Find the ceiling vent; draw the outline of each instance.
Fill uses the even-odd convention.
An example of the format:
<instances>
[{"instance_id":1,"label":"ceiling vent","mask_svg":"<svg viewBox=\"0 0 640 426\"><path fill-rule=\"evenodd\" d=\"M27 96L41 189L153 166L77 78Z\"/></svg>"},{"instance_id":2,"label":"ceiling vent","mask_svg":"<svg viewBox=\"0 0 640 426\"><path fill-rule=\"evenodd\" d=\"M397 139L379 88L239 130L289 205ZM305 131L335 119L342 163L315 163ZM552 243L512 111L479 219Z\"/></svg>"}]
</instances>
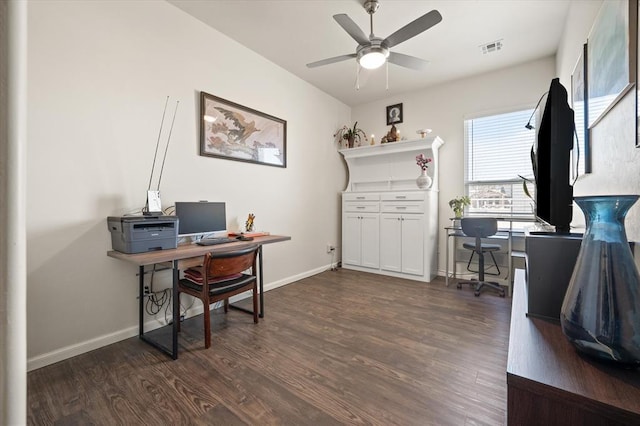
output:
<instances>
[{"instance_id":1,"label":"ceiling vent","mask_svg":"<svg viewBox=\"0 0 640 426\"><path fill-rule=\"evenodd\" d=\"M502 40L498 40L480 46L483 54L493 53L502 49Z\"/></svg>"}]
</instances>

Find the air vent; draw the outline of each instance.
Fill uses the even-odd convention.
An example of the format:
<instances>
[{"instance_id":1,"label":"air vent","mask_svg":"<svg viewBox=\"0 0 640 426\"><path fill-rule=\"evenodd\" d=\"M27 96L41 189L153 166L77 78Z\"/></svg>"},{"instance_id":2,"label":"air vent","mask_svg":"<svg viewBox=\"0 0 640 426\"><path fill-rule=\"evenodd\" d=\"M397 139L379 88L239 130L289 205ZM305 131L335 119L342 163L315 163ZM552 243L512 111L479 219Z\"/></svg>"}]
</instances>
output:
<instances>
[{"instance_id":1,"label":"air vent","mask_svg":"<svg viewBox=\"0 0 640 426\"><path fill-rule=\"evenodd\" d=\"M483 54L493 53L502 49L502 40L498 40L480 46L482 50Z\"/></svg>"}]
</instances>

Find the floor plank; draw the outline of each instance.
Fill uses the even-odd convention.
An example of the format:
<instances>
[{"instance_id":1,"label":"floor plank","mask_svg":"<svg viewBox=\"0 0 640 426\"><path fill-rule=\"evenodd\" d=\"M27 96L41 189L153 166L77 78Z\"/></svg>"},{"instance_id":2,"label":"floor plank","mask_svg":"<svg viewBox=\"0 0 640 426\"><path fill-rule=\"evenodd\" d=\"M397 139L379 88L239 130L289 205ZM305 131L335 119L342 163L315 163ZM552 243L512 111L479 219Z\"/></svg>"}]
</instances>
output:
<instances>
[{"instance_id":1,"label":"floor plank","mask_svg":"<svg viewBox=\"0 0 640 426\"><path fill-rule=\"evenodd\" d=\"M265 293L266 317L256 326L249 315L232 310L226 315L219 309L212 316L212 348L204 349L202 316L185 320L179 337L180 357L175 362L135 337L28 373L28 423L34 425L109 425L113 424L230 425L307 425L362 424L373 425L504 425L506 417L506 365L511 300L487 292L476 298L470 288L445 287L443 279L424 283L341 269L325 272Z\"/></svg>"}]
</instances>

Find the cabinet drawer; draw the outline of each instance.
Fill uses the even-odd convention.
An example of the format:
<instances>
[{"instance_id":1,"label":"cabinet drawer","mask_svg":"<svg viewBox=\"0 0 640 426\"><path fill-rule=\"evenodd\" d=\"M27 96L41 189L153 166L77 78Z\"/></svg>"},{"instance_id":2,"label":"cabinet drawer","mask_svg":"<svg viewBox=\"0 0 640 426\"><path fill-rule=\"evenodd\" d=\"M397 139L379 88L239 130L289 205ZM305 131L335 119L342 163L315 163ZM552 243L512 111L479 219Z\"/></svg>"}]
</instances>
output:
<instances>
[{"instance_id":1,"label":"cabinet drawer","mask_svg":"<svg viewBox=\"0 0 640 426\"><path fill-rule=\"evenodd\" d=\"M382 207L381 211L385 213L424 213L425 206L424 202L415 201L417 202L410 202L392 203L388 202L382 203Z\"/></svg>"},{"instance_id":2,"label":"cabinet drawer","mask_svg":"<svg viewBox=\"0 0 640 426\"><path fill-rule=\"evenodd\" d=\"M375 193L344 193L343 196L343 200L346 201L379 201L380 199L380 195Z\"/></svg>"},{"instance_id":3,"label":"cabinet drawer","mask_svg":"<svg viewBox=\"0 0 640 426\"><path fill-rule=\"evenodd\" d=\"M369 212L374 213L379 212L379 203L375 202L369 203L346 202L344 205L344 212Z\"/></svg>"},{"instance_id":4,"label":"cabinet drawer","mask_svg":"<svg viewBox=\"0 0 640 426\"><path fill-rule=\"evenodd\" d=\"M423 201L425 196L423 192L419 192L398 192L388 193L382 194L382 201Z\"/></svg>"}]
</instances>

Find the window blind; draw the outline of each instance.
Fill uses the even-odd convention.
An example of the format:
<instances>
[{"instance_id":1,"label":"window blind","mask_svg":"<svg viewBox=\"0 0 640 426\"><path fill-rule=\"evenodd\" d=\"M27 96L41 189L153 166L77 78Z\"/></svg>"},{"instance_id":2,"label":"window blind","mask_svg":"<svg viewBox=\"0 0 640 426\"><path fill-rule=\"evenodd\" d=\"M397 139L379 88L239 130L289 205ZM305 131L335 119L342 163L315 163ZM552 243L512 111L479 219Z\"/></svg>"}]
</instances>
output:
<instances>
[{"instance_id":1,"label":"window blind","mask_svg":"<svg viewBox=\"0 0 640 426\"><path fill-rule=\"evenodd\" d=\"M524 128L534 109L523 110L465 120L465 181L466 191L471 200L468 211L474 213L533 216L533 202L524 192L521 175L533 181L533 174L530 157L530 152L535 140L536 131ZM529 184L528 188L533 197L534 185Z\"/></svg>"}]
</instances>

